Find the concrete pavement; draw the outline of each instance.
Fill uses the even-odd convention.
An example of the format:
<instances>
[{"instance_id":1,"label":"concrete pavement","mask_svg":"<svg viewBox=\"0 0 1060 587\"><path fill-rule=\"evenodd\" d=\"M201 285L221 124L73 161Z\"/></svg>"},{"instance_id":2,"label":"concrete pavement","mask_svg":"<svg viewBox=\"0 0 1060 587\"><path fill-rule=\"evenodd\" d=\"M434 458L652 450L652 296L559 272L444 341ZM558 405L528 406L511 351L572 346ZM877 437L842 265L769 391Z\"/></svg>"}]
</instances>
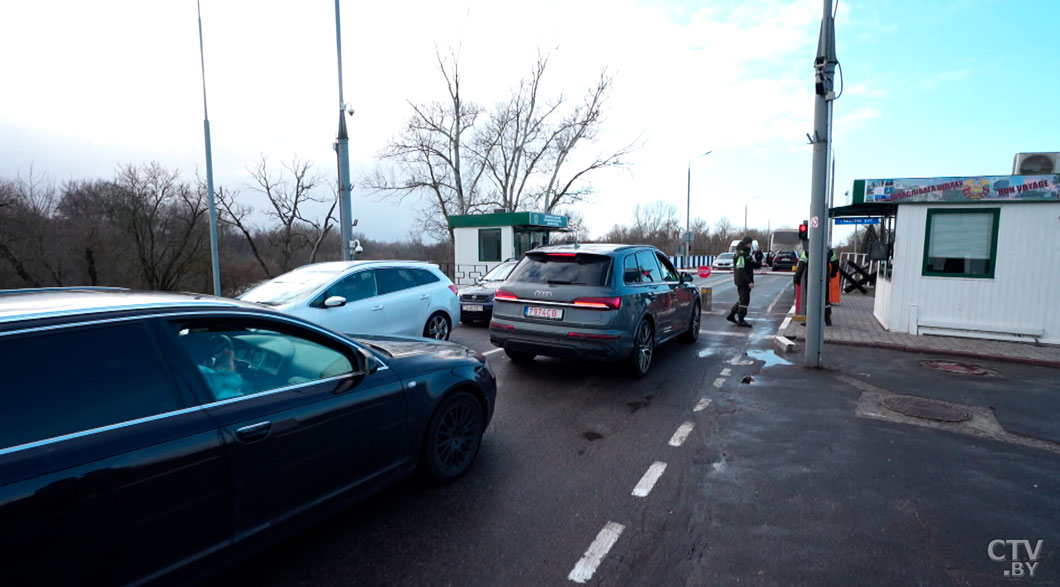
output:
<instances>
[{"instance_id":1,"label":"concrete pavement","mask_svg":"<svg viewBox=\"0 0 1060 587\"><path fill-rule=\"evenodd\" d=\"M825 328L825 343L882 348L911 352L943 354L968 358L1005 361L1060 368L1060 347L1053 345L993 341L943 336L915 335L885 330L873 316L874 296L856 293L842 295L840 304L833 305L833 326ZM776 333L798 343L794 352L800 352L805 338L805 325L793 320Z\"/></svg>"}]
</instances>

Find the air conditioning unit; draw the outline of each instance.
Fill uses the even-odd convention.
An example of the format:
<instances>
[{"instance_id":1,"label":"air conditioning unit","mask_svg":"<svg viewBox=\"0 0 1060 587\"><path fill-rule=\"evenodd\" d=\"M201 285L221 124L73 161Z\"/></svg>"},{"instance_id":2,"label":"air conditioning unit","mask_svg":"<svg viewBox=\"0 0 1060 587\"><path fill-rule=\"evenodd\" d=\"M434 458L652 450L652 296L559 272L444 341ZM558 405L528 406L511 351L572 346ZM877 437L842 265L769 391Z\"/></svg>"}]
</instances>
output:
<instances>
[{"instance_id":1,"label":"air conditioning unit","mask_svg":"<svg viewBox=\"0 0 1060 587\"><path fill-rule=\"evenodd\" d=\"M1047 153L1017 153L1014 158L1013 171L1013 175L1027 175L1060 174L1060 152L1051 152Z\"/></svg>"}]
</instances>

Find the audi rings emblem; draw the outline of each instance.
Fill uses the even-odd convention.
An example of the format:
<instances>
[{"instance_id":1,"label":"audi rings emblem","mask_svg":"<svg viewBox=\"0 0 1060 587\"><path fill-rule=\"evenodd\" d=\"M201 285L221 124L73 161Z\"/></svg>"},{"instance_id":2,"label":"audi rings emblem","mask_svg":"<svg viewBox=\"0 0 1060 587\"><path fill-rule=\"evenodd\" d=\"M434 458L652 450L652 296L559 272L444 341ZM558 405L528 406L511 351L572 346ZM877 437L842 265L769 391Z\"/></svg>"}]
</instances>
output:
<instances>
[{"instance_id":1,"label":"audi rings emblem","mask_svg":"<svg viewBox=\"0 0 1060 587\"><path fill-rule=\"evenodd\" d=\"M552 292L543 290L537 290L533 292L534 297L548 297L548 298L552 297Z\"/></svg>"}]
</instances>

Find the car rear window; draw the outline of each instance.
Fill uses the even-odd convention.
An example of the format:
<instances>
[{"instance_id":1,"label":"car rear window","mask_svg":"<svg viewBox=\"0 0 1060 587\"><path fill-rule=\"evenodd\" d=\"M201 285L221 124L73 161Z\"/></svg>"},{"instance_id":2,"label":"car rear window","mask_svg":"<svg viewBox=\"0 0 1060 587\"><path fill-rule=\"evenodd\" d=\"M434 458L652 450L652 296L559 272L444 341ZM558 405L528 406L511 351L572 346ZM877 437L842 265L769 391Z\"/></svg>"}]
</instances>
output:
<instances>
[{"instance_id":1,"label":"car rear window","mask_svg":"<svg viewBox=\"0 0 1060 587\"><path fill-rule=\"evenodd\" d=\"M612 259L606 256L582 253L549 254L545 253L528 253L509 277L508 281L528 283L584 285L595 286L606 286Z\"/></svg>"}]
</instances>

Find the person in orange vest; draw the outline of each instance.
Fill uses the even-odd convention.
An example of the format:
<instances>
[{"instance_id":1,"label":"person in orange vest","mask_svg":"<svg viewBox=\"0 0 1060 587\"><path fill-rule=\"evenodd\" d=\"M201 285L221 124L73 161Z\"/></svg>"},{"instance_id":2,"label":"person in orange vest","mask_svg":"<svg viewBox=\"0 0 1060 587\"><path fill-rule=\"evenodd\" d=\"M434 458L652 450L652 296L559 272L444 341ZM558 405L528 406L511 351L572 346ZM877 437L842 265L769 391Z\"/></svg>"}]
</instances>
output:
<instances>
[{"instance_id":1,"label":"person in orange vest","mask_svg":"<svg viewBox=\"0 0 1060 587\"><path fill-rule=\"evenodd\" d=\"M808 263L808 256L806 250L808 243L800 255L793 281L795 285L801 284L805 287L804 279ZM828 272L829 281L839 275L839 260L833 248L829 247L827 252L829 261ZM831 301L828 290L826 290L825 321L827 326L832 326L831 315Z\"/></svg>"}]
</instances>

